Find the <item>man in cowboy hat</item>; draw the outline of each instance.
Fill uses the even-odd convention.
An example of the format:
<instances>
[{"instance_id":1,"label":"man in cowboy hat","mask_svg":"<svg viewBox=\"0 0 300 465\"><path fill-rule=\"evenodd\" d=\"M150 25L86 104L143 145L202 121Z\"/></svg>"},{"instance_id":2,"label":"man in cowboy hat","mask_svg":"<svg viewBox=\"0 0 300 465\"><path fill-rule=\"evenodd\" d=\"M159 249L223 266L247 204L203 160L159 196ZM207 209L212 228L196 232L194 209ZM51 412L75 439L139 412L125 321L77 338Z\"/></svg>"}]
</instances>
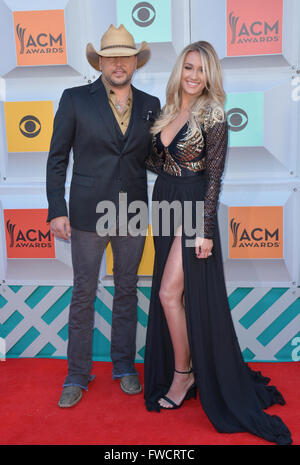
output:
<instances>
[{"instance_id":1,"label":"man in cowboy hat","mask_svg":"<svg viewBox=\"0 0 300 465\"><path fill-rule=\"evenodd\" d=\"M52 233L59 238L71 241L74 284L69 316L68 371L58 405L65 408L74 405L82 398L82 390L87 390L88 384L93 378L91 374L92 360L92 345L94 318L94 306L100 265L103 253L110 240L114 261L114 279L115 289L113 303L111 333L111 357L113 364L113 379L118 378L122 390L128 394L135 394L142 391L134 364L136 346L137 306L136 284L138 268L144 247L145 235L134 236L129 234L125 235L117 234L98 235L95 225L101 216L96 209L98 202L111 200L118 211L119 193L126 193L128 204L136 199L148 203L145 161L151 146L150 126L160 110L159 99L136 89L130 83L135 70L143 66L150 58L150 48L144 41L138 50L132 36L122 24L118 29L112 25L101 39L101 49L97 52L91 44L87 44L87 58L92 67L103 73L94 83L68 89L63 92L55 118L52 140L47 165L48 220ZM71 147L73 150L74 165L69 198L69 213L64 199L66 174Z\"/></svg>"}]
</instances>

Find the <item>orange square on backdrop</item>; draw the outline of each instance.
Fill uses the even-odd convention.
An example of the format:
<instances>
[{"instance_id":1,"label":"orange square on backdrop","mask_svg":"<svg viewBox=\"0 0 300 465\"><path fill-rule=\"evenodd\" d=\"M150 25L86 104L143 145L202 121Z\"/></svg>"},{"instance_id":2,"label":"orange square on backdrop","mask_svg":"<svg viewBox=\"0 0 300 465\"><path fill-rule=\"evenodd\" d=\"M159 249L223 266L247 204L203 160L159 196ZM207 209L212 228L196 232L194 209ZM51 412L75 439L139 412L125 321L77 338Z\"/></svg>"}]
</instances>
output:
<instances>
[{"instance_id":1,"label":"orange square on backdrop","mask_svg":"<svg viewBox=\"0 0 300 465\"><path fill-rule=\"evenodd\" d=\"M283 0L253 0L249 1L233 0L227 0L227 56L263 55L268 54L282 54L282 31L283 9Z\"/></svg>"},{"instance_id":2,"label":"orange square on backdrop","mask_svg":"<svg viewBox=\"0 0 300 465\"><path fill-rule=\"evenodd\" d=\"M46 209L4 209L4 216L6 242L7 258L25 258L29 259L36 258L55 258L55 247L54 238L50 231L49 224L46 223L48 210Z\"/></svg>"},{"instance_id":3,"label":"orange square on backdrop","mask_svg":"<svg viewBox=\"0 0 300 465\"><path fill-rule=\"evenodd\" d=\"M64 10L41 10L39 11L17 11L13 12L17 62L18 66L37 66L46 65L67 64L67 57L64 16Z\"/></svg>"},{"instance_id":4,"label":"orange square on backdrop","mask_svg":"<svg viewBox=\"0 0 300 465\"><path fill-rule=\"evenodd\" d=\"M241 206L239 207L229 207L229 233L228 237L229 243L229 258L250 259L260 259L283 258L283 206Z\"/></svg>"}]
</instances>

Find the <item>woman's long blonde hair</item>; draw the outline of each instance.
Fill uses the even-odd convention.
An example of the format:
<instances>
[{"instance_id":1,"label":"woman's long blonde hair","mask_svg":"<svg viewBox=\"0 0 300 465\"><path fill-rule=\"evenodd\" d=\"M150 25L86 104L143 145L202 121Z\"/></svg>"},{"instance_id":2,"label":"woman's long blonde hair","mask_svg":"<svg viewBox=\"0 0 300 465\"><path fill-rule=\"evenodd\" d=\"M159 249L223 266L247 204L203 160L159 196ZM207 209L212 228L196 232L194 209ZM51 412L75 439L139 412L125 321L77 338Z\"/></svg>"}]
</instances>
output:
<instances>
[{"instance_id":1,"label":"woman's long blonde hair","mask_svg":"<svg viewBox=\"0 0 300 465\"><path fill-rule=\"evenodd\" d=\"M175 119L180 110L181 104L181 78L183 67L186 57L189 52L196 51L200 54L203 70L203 75L205 82L205 87L201 95L195 101L192 107L189 122L189 130L186 138L188 139L194 136L199 127L199 122L203 121L205 113L207 109L207 104L214 108L220 108L224 113L224 104L226 96L223 87L222 68L218 57L212 45L205 41L199 41L189 45L184 48L178 57L168 82L166 92L166 103L162 110L161 114L155 122L151 130L153 134L158 133L172 121Z\"/></svg>"}]
</instances>

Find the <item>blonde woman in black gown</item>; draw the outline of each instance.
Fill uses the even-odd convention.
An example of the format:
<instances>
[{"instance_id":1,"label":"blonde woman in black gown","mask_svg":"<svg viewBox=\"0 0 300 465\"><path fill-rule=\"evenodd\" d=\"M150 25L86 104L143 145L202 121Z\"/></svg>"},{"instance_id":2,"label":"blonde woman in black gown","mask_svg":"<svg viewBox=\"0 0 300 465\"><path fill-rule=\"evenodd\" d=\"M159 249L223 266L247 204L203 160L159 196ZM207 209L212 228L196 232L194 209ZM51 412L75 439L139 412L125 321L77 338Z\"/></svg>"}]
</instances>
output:
<instances>
[{"instance_id":1,"label":"blonde woman in black gown","mask_svg":"<svg viewBox=\"0 0 300 465\"><path fill-rule=\"evenodd\" d=\"M148 410L177 409L187 400L198 393L204 410L217 431L229 433L247 431L277 444L290 444L292 440L288 428L278 416L270 416L262 410L276 403L284 405L285 401L275 386L268 386L270 379L254 371L244 362L234 328L227 297L217 216L217 207L227 150L228 126L224 109L225 94L222 82L222 72L219 60L213 47L208 42L200 41L186 47L179 56L168 82L165 107L153 126L153 154L146 160L147 168L158 174L153 190L152 203L152 217L157 204L163 201L180 203L183 211L185 200L193 203L191 216L196 227L196 201L204 201L204 222L201 234L188 235L184 215L179 225L172 221L170 235L164 235L160 221L154 235L155 257L146 342L145 361L145 402ZM192 248L186 241L194 238Z\"/></svg>"}]
</instances>

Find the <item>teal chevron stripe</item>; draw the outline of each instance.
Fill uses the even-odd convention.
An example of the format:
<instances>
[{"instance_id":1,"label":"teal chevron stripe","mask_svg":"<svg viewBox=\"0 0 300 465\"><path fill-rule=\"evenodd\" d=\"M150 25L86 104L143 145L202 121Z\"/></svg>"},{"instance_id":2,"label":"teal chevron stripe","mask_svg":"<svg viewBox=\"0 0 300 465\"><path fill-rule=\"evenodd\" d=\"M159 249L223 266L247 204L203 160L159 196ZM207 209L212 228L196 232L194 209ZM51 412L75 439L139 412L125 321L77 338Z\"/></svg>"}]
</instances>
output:
<instances>
[{"instance_id":1,"label":"teal chevron stripe","mask_svg":"<svg viewBox=\"0 0 300 465\"><path fill-rule=\"evenodd\" d=\"M69 287L58 299L44 314L41 318L49 325L53 322L56 317L69 305L71 301L72 291L72 287Z\"/></svg>"},{"instance_id":2,"label":"teal chevron stripe","mask_svg":"<svg viewBox=\"0 0 300 465\"><path fill-rule=\"evenodd\" d=\"M94 329L93 338L93 357L99 358L100 357L108 357L110 353L110 341L96 328Z\"/></svg>"},{"instance_id":3,"label":"teal chevron stripe","mask_svg":"<svg viewBox=\"0 0 300 465\"><path fill-rule=\"evenodd\" d=\"M148 319L148 317L143 310L138 305L137 308L137 314L138 322L145 328L147 327Z\"/></svg>"},{"instance_id":4,"label":"teal chevron stripe","mask_svg":"<svg viewBox=\"0 0 300 465\"><path fill-rule=\"evenodd\" d=\"M36 357L47 357L52 356L56 349L51 343L47 343L36 355Z\"/></svg>"},{"instance_id":5,"label":"teal chevron stripe","mask_svg":"<svg viewBox=\"0 0 300 465\"><path fill-rule=\"evenodd\" d=\"M101 300L96 297L94 302L95 310L105 321L111 325L112 323L112 312Z\"/></svg>"},{"instance_id":6,"label":"teal chevron stripe","mask_svg":"<svg viewBox=\"0 0 300 465\"><path fill-rule=\"evenodd\" d=\"M17 293L23 286L19 285L12 285L8 286L13 292Z\"/></svg>"},{"instance_id":7,"label":"teal chevron stripe","mask_svg":"<svg viewBox=\"0 0 300 465\"><path fill-rule=\"evenodd\" d=\"M25 349L30 355L30 346L38 336L41 342L39 352L32 356L41 357L55 357L56 349L54 340L48 339L48 332L43 333L44 324L41 328L41 333L39 333L39 322L24 333L21 322L26 318L32 318L28 309L35 309L37 305L44 310L44 315L36 317L43 320L51 327L52 322L62 313L66 311L71 301L73 287L40 286L30 287L29 296L25 293L23 303L18 298L18 304L14 303L14 297L11 292L18 293L23 287L25 291L27 286L8 286L2 287L0 284L0 310L10 304L10 310L5 320L0 326L0 336L7 339L13 331L15 336L20 325L19 334L14 346L9 349L6 356L12 358L21 356ZM268 322L268 309L270 313L269 323L262 322L261 333L258 337L256 331L253 337L257 342L265 346L285 328L300 312L300 296L288 308L284 307L279 315L272 322L271 306L283 296L281 302L284 306L285 292L291 288L276 288L268 289L261 299L250 308L247 297L251 292L255 292L257 288L235 288L228 296L229 305L231 310L240 305L248 305L248 312L239 320L243 327L251 333L252 325L264 313ZM294 353L300 354L300 349L291 343L297 338L296 330L300 338L300 331L296 328L291 327L291 334L284 343L284 347L278 347L276 354L272 354L272 361L295 361ZM95 326L93 345L93 360L110 361L110 340ZM95 302L95 310L111 327L112 319L112 310L96 295ZM243 358L247 363L256 360L257 354L249 339L243 351ZM145 330L148 322L147 311L138 303L137 310L139 323ZM68 339L68 329L67 316L65 315L66 320L56 333L65 343ZM146 297L142 299L144 305L151 300L151 286L139 287L139 291ZM47 305L48 298L44 298L53 290L57 300L49 309ZM145 354L145 347L142 343L138 351L138 355L143 361ZM105 286L105 290L114 296L115 292L114 286ZM12 291L1 294L2 289ZM246 299L245 304L242 299Z\"/></svg>"},{"instance_id":8,"label":"teal chevron stripe","mask_svg":"<svg viewBox=\"0 0 300 465\"><path fill-rule=\"evenodd\" d=\"M272 288L239 320L240 324L246 329L247 329L264 313L268 310L270 306L278 300L289 288Z\"/></svg>"},{"instance_id":9,"label":"teal chevron stripe","mask_svg":"<svg viewBox=\"0 0 300 465\"><path fill-rule=\"evenodd\" d=\"M300 313L300 297L299 297L268 326L257 338L257 339L262 345L266 346L282 329Z\"/></svg>"},{"instance_id":10,"label":"teal chevron stripe","mask_svg":"<svg viewBox=\"0 0 300 465\"><path fill-rule=\"evenodd\" d=\"M66 341L68 338L68 324L67 324L57 333L62 339L62 340Z\"/></svg>"},{"instance_id":11,"label":"teal chevron stripe","mask_svg":"<svg viewBox=\"0 0 300 465\"><path fill-rule=\"evenodd\" d=\"M139 291L150 301L151 293L151 287L139 287Z\"/></svg>"},{"instance_id":12,"label":"teal chevron stripe","mask_svg":"<svg viewBox=\"0 0 300 465\"><path fill-rule=\"evenodd\" d=\"M239 304L253 289L254 288L238 288L234 290L228 297L229 306L231 310L235 308L235 306Z\"/></svg>"},{"instance_id":13,"label":"teal chevron stripe","mask_svg":"<svg viewBox=\"0 0 300 465\"><path fill-rule=\"evenodd\" d=\"M1 337L5 337L24 319L23 315L21 315L17 310L13 313L12 313L2 326L2 331Z\"/></svg>"},{"instance_id":14,"label":"teal chevron stripe","mask_svg":"<svg viewBox=\"0 0 300 465\"><path fill-rule=\"evenodd\" d=\"M144 360L145 354L145 346L141 348L138 352L138 353Z\"/></svg>"},{"instance_id":15,"label":"teal chevron stripe","mask_svg":"<svg viewBox=\"0 0 300 465\"><path fill-rule=\"evenodd\" d=\"M10 349L7 353L8 356L13 355L19 355L40 335L39 331L36 328L32 327L18 340L18 341L14 346L10 348Z\"/></svg>"},{"instance_id":16,"label":"teal chevron stripe","mask_svg":"<svg viewBox=\"0 0 300 465\"><path fill-rule=\"evenodd\" d=\"M33 292L25 301L26 304L32 309L50 292L53 288L53 286L38 286Z\"/></svg>"},{"instance_id":17,"label":"teal chevron stripe","mask_svg":"<svg viewBox=\"0 0 300 465\"><path fill-rule=\"evenodd\" d=\"M247 346L247 348L243 350L242 354L245 361L251 361L255 356L255 355Z\"/></svg>"},{"instance_id":18,"label":"teal chevron stripe","mask_svg":"<svg viewBox=\"0 0 300 465\"><path fill-rule=\"evenodd\" d=\"M147 327L148 321L148 316L143 309L138 306L137 308L138 316L138 320L141 325L145 328ZM139 290L148 300L150 304L151 292L151 287L139 287Z\"/></svg>"},{"instance_id":19,"label":"teal chevron stripe","mask_svg":"<svg viewBox=\"0 0 300 465\"><path fill-rule=\"evenodd\" d=\"M284 346L275 354L275 358L280 361L290 361L292 352L295 348L292 344L293 339L297 337L300 337L300 330L298 333L294 335L288 343Z\"/></svg>"},{"instance_id":20,"label":"teal chevron stripe","mask_svg":"<svg viewBox=\"0 0 300 465\"><path fill-rule=\"evenodd\" d=\"M8 301L0 294L0 308L1 308L5 305L6 305Z\"/></svg>"},{"instance_id":21,"label":"teal chevron stripe","mask_svg":"<svg viewBox=\"0 0 300 465\"><path fill-rule=\"evenodd\" d=\"M105 286L105 289L113 296L114 296L114 292L115 292L114 286Z\"/></svg>"}]
</instances>

